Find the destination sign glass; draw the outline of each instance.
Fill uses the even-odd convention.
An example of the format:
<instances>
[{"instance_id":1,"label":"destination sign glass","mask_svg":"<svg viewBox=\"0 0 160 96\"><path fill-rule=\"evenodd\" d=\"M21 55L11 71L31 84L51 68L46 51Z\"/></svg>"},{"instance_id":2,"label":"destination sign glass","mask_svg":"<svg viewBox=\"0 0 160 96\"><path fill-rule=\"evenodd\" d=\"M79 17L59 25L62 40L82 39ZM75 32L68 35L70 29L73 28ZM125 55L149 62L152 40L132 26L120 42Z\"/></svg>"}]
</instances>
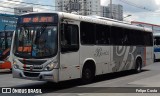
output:
<instances>
[{"instance_id":1,"label":"destination sign glass","mask_svg":"<svg viewBox=\"0 0 160 96\"><path fill-rule=\"evenodd\" d=\"M49 17L48 15L48 17L44 16L42 17L29 17L23 18L23 22L22 20L23 23L27 23L34 22L32 23L45 22L54 22L54 18L53 17Z\"/></svg>"},{"instance_id":2,"label":"destination sign glass","mask_svg":"<svg viewBox=\"0 0 160 96\"><path fill-rule=\"evenodd\" d=\"M57 15L43 15L35 14L37 15L33 14L35 15L26 15L19 18L19 23L57 23L58 20Z\"/></svg>"}]
</instances>

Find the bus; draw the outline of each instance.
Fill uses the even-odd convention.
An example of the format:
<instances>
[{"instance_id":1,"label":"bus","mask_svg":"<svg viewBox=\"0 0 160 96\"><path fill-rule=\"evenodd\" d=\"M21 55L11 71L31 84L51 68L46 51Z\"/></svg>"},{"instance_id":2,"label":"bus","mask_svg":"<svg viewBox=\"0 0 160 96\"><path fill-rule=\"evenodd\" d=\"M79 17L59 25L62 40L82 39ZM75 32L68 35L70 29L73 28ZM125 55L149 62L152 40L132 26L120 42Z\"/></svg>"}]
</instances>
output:
<instances>
[{"instance_id":1,"label":"bus","mask_svg":"<svg viewBox=\"0 0 160 96\"><path fill-rule=\"evenodd\" d=\"M9 30L5 30L7 31L0 31L0 69L12 69L11 66L11 61L10 63L8 59L9 57L11 44L13 33L15 31Z\"/></svg>"},{"instance_id":2,"label":"bus","mask_svg":"<svg viewBox=\"0 0 160 96\"><path fill-rule=\"evenodd\" d=\"M41 13L29 13L21 15L18 19L16 30L12 44L10 56L10 60L13 65L12 70L13 78L29 79L34 80L46 81L51 82L58 82L68 80L81 78L82 81L87 83L93 81L94 77L98 75L127 70L141 71L143 67L153 63L153 37L152 30L128 24L110 19L101 19L67 13L62 12L58 12L52 13L43 12Z\"/></svg>"},{"instance_id":3,"label":"bus","mask_svg":"<svg viewBox=\"0 0 160 96\"><path fill-rule=\"evenodd\" d=\"M160 33L155 33L153 34L154 38L154 61L158 61L156 60L160 59Z\"/></svg>"}]
</instances>

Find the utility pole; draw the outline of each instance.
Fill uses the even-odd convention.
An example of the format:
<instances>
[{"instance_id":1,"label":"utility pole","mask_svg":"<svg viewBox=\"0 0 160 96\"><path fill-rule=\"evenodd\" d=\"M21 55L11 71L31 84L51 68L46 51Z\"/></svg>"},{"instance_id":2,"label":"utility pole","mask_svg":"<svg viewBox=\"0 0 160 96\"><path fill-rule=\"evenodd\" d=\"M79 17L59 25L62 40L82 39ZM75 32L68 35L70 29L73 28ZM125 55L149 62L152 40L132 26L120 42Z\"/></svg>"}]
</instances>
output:
<instances>
[{"instance_id":1,"label":"utility pole","mask_svg":"<svg viewBox=\"0 0 160 96\"><path fill-rule=\"evenodd\" d=\"M112 9L112 0L110 0L110 10L112 20L113 18L112 12L113 14Z\"/></svg>"}]
</instances>

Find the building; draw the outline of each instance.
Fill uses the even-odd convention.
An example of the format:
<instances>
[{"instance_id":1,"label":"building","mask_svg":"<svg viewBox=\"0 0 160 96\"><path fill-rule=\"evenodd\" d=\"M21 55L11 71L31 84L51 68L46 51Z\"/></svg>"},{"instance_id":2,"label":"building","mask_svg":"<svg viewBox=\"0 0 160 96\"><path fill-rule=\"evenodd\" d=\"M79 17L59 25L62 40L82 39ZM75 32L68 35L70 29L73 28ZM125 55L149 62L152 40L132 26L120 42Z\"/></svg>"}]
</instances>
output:
<instances>
[{"instance_id":1,"label":"building","mask_svg":"<svg viewBox=\"0 0 160 96\"><path fill-rule=\"evenodd\" d=\"M101 15L102 17L106 17L109 18L109 13L110 11L108 6L101 6L101 11L102 11Z\"/></svg>"},{"instance_id":2,"label":"building","mask_svg":"<svg viewBox=\"0 0 160 96\"><path fill-rule=\"evenodd\" d=\"M110 18L118 20L123 21L123 6L122 5L112 4L112 7L110 4L107 6L101 6L101 10L102 10L101 16L104 17Z\"/></svg>"},{"instance_id":3,"label":"building","mask_svg":"<svg viewBox=\"0 0 160 96\"><path fill-rule=\"evenodd\" d=\"M0 31L9 30L15 30L16 27L17 17L16 15L4 14L0 14L0 23L1 27L0 25Z\"/></svg>"},{"instance_id":4,"label":"building","mask_svg":"<svg viewBox=\"0 0 160 96\"><path fill-rule=\"evenodd\" d=\"M101 16L101 9L100 0L79 0L80 3L81 1L81 11L78 13L81 15L94 15Z\"/></svg>"},{"instance_id":5,"label":"building","mask_svg":"<svg viewBox=\"0 0 160 96\"><path fill-rule=\"evenodd\" d=\"M56 9L55 7L56 11L67 12L69 13L74 12L80 10L80 2L79 4L78 0L55 0L56 4L55 2L56 6Z\"/></svg>"},{"instance_id":6,"label":"building","mask_svg":"<svg viewBox=\"0 0 160 96\"><path fill-rule=\"evenodd\" d=\"M111 4L108 5L109 11L109 16L108 14L109 18L110 18L118 20L123 21L123 6L118 4L119 5L115 4L109 5Z\"/></svg>"},{"instance_id":7,"label":"building","mask_svg":"<svg viewBox=\"0 0 160 96\"><path fill-rule=\"evenodd\" d=\"M87 15L93 15L105 17L114 19L118 20L123 21L123 7L122 5L112 4L112 7L110 4L107 6L101 6L100 4L100 0L55 0L56 7L56 11L65 12L71 13L73 12L77 12L77 14L86 16Z\"/></svg>"},{"instance_id":8,"label":"building","mask_svg":"<svg viewBox=\"0 0 160 96\"><path fill-rule=\"evenodd\" d=\"M14 13L15 15L19 15L30 12L33 12L33 7L18 7L14 8Z\"/></svg>"},{"instance_id":9,"label":"building","mask_svg":"<svg viewBox=\"0 0 160 96\"><path fill-rule=\"evenodd\" d=\"M67 12L69 13L76 12L80 15L96 15L101 16L101 11L100 0L55 0L56 7L56 11Z\"/></svg>"},{"instance_id":10,"label":"building","mask_svg":"<svg viewBox=\"0 0 160 96\"><path fill-rule=\"evenodd\" d=\"M137 26L139 26L152 29L153 32L156 33L160 33L160 25L157 25L143 22L133 21L130 23Z\"/></svg>"}]
</instances>

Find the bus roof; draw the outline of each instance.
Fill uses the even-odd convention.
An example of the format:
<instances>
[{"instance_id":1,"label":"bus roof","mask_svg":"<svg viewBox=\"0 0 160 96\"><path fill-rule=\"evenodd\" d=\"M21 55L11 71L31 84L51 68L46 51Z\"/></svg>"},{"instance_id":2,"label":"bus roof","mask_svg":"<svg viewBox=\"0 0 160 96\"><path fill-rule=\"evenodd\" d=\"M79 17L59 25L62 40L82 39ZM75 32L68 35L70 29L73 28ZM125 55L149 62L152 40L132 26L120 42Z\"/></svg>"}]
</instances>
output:
<instances>
[{"instance_id":1,"label":"bus roof","mask_svg":"<svg viewBox=\"0 0 160 96\"><path fill-rule=\"evenodd\" d=\"M152 32L152 31L151 29L137 26L131 24L116 20L107 18L101 18L103 19L99 18L95 18L88 16L76 15L76 14L61 12L33 12L29 13L26 13L20 16L32 14L34 14L50 13L57 13L61 18L70 19L76 20L78 21L82 21L94 23L103 24L113 26L121 27L125 28L132 29L140 30L148 32Z\"/></svg>"}]
</instances>

